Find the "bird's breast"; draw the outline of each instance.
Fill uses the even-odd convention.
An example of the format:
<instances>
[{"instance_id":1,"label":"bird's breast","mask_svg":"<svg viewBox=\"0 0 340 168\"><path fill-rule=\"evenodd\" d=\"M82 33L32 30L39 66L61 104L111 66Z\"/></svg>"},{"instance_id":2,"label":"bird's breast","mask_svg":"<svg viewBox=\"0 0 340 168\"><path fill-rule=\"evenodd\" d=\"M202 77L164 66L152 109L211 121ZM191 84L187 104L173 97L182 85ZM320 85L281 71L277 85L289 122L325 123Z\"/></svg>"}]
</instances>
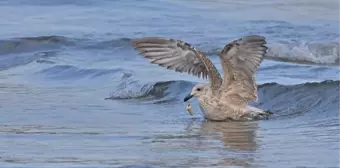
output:
<instances>
[{"instance_id":1,"label":"bird's breast","mask_svg":"<svg viewBox=\"0 0 340 168\"><path fill-rule=\"evenodd\" d=\"M204 117L210 120L225 120L227 117L227 112L217 106L206 101L199 101L199 106L201 110L204 115Z\"/></svg>"}]
</instances>

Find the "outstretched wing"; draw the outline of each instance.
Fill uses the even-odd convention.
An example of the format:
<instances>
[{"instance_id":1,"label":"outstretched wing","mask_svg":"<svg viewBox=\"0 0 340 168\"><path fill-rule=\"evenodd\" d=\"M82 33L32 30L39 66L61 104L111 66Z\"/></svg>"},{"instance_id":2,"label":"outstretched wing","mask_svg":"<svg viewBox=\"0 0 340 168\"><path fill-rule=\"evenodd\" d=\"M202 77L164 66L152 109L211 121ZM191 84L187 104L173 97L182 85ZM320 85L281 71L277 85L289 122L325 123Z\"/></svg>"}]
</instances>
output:
<instances>
[{"instance_id":1,"label":"outstretched wing","mask_svg":"<svg viewBox=\"0 0 340 168\"><path fill-rule=\"evenodd\" d=\"M220 56L222 67L224 72L223 83L220 88L221 98L226 99L233 104L240 106L244 106L247 105L248 101L257 101L257 87L255 81L254 75L259 66L263 59L267 49L266 45L265 37L256 35L251 35L234 41L226 45L221 52Z\"/></svg>"},{"instance_id":2,"label":"outstretched wing","mask_svg":"<svg viewBox=\"0 0 340 168\"><path fill-rule=\"evenodd\" d=\"M144 38L132 39L132 44L135 49L139 51L141 55L150 60L152 64L157 64L168 69L174 70L178 72L185 72L192 75L199 77L205 78L209 77L210 85L213 91L217 91L222 83L222 80L219 73L216 68L208 58L201 51L197 50L189 44L179 40L157 37L148 37Z\"/></svg>"}]
</instances>

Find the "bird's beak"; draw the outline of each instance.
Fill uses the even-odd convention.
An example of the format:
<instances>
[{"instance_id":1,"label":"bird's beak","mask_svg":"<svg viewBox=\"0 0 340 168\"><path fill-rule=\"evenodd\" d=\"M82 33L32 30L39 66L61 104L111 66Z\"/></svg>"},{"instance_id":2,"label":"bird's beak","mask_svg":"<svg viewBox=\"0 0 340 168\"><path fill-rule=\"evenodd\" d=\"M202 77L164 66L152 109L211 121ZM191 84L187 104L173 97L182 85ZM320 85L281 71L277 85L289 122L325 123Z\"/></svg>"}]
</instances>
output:
<instances>
[{"instance_id":1,"label":"bird's beak","mask_svg":"<svg viewBox=\"0 0 340 168\"><path fill-rule=\"evenodd\" d=\"M193 96L191 93L189 94L184 98L184 102L185 102L192 98Z\"/></svg>"}]
</instances>

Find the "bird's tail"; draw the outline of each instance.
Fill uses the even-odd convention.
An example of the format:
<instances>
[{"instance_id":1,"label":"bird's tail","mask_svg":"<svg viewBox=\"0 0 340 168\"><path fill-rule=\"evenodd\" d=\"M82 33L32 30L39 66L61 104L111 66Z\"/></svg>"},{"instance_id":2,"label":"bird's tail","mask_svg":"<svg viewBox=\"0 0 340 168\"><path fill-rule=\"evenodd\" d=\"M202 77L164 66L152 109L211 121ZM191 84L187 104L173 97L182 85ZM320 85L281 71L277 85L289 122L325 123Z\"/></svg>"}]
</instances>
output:
<instances>
[{"instance_id":1,"label":"bird's tail","mask_svg":"<svg viewBox=\"0 0 340 168\"><path fill-rule=\"evenodd\" d=\"M274 113L269 110L264 110L264 114L265 113L268 115L272 115Z\"/></svg>"},{"instance_id":2,"label":"bird's tail","mask_svg":"<svg viewBox=\"0 0 340 168\"><path fill-rule=\"evenodd\" d=\"M269 110L263 110L255 107L249 106L247 106L247 113L254 117L254 118L258 118L263 119L267 118L274 113Z\"/></svg>"}]
</instances>

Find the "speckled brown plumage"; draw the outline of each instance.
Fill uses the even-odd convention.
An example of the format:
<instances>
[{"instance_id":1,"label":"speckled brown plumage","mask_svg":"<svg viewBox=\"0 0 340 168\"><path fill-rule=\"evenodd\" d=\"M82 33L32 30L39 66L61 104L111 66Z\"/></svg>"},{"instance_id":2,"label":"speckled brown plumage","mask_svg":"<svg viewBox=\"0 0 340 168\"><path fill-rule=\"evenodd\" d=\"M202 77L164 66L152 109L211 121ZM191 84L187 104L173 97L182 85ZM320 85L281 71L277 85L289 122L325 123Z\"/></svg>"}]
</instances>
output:
<instances>
[{"instance_id":1,"label":"speckled brown plumage","mask_svg":"<svg viewBox=\"0 0 340 168\"><path fill-rule=\"evenodd\" d=\"M139 51L141 55L150 60L154 64L179 72L183 72L200 77L209 79L210 87L200 86L196 86L206 88L198 94L193 88L192 96L197 96L202 110L206 118L213 120L217 120L232 119L241 120L243 116L257 116L266 113L262 110L254 107L248 106L248 101L257 101L257 88L254 75L260 65L267 50L265 38L263 36L251 35L232 41L224 47L219 56L223 70L223 81L215 66L213 64L202 51L198 50L184 41L167 38L153 37L140 38L132 40L132 44L135 49Z\"/></svg>"}]
</instances>

